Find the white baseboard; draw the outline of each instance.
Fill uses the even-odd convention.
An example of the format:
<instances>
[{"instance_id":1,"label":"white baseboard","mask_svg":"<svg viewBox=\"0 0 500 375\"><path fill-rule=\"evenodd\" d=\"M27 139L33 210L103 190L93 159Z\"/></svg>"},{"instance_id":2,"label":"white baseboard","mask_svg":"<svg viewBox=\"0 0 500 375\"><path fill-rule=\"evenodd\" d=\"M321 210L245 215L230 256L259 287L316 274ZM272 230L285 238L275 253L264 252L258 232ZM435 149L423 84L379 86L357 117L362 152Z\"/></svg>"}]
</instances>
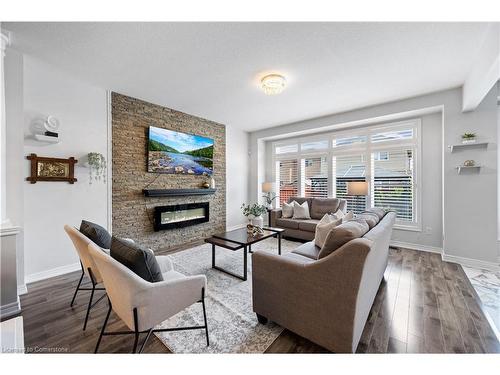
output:
<instances>
[{"instance_id":1,"label":"white baseboard","mask_svg":"<svg viewBox=\"0 0 500 375\"><path fill-rule=\"evenodd\" d=\"M483 269L494 271L500 271L500 264L468 258L449 255L442 253L442 260L444 261L451 262L460 264L467 267Z\"/></svg>"},{"instance_id":2,"label":"white baseboard","mask_svg":"<svg viewBox=\"0 0 500 375\"><path fill-rule=\"evenodd\" d=\"M28 292L26 284L22 284L24 285L18 285L17 292L18 296L21 295L23 295L27 293Z\"/></svg>"},{"instance_id":3,"label":"white baseboard","mask_svg":"<svg viewBox=\"0 0 500 375\"><path fill-rule=\"evenodd\" d=\"M0 308L0 316L3 318L9 317L13 315L15 315L21 312L21 309L19 297L18 297L16 302L8 303L10 304L2 305Z\"/></svg>"},{"instance_id":4,"label":"white baseboard","mask_svg":"<svg viewBox=\"0 0 500 375\"><path fill-rule=\"evenodd\" d=\"M33 282L42 280L61 275L72 272L77 271L81 269L80 263L71 264L55 268L40 272L29 275L28 274L25 279L26 285Z\"/></svg>"},{"instance_id":5,"label":"white baseboard","mask_svg":"<svg viewBox=\"0 0 500 375\"><path fill-rule=\"evenodd\" d=\"M414 250L428 252L442 254L443 251L442 248L432 246L417 244L403 242L399 241L395 241L391 240L390 245L392 246L410 249L410 250Z\"/></svg>"},{"instance_id":6,"label":"white baseboard","mask_svg":"<svg viewBox=\"0 0 500 375\"><path fill-rule=\"evenodd\" d=\"M226 230L229 231L238 229L246 227L246 224L237 224L239 225L229 226L231 227L226 227Z\"/></svg>"}]
</instances>

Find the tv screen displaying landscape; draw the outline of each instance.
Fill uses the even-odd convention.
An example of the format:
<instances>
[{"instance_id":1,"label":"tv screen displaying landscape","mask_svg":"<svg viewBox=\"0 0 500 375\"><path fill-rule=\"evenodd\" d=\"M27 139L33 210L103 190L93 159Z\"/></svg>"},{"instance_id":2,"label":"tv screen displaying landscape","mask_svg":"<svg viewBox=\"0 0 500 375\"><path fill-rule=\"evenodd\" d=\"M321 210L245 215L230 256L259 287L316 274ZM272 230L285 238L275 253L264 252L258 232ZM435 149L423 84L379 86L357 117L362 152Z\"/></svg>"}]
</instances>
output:
<instances>
[{"instance_id":1,"label":"tv screen displaying landscape","mask_svg":"<svg viewBox=\"0 0 500 375\"><path fill-rule=\"evenodd\" d=\"M203 175L208 176L213 174L213 155L214 143L213 139L151 126L149 128L148 153L148 172L161 173L191 175Z\"/></svg>"}]
</instances>

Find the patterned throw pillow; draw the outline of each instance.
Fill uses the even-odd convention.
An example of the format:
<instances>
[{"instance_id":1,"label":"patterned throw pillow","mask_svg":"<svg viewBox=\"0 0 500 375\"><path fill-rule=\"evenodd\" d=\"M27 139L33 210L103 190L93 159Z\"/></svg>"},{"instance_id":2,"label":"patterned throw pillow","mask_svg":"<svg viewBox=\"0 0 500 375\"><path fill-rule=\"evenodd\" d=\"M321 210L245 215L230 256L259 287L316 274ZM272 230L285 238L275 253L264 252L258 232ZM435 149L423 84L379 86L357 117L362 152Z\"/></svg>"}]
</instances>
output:
<instances>
[{"instance_id":1,"label":"patterned throw pillow","mask_svg":"<svg viewBox=\"0 0 500 375\"><path fill-rule=\"evenodd\" d=\"M309 207L307 201L306 201L301 204L300 204L295 201L293 203L293 219L311 219L309 212Z\"/></svg>"}]
</instances>

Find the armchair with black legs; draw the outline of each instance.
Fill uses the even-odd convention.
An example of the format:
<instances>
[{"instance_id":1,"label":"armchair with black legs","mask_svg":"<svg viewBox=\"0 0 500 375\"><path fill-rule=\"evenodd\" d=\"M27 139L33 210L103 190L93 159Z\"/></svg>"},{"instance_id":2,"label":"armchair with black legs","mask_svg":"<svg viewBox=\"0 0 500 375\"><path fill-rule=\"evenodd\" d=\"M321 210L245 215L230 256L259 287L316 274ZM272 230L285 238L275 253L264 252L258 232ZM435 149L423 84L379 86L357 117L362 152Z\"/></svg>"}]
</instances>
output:
<instances>
[{"instance_id":1,"label":"armchair with black legs","mask_svg":"<svg viewBox=\"0 0 500 375\"><path fill-rule=\"evenodd\" d=\"M89 243L88 248L90 254L94 260L102 276L104 285L108 296L109 308L102 327L95 349L97 354L103 336L114 335L123 335L127 334L134 335L133 354L137 351L140 334L147 333L138 353L143 351L152 332L178 331L196 329L205 329L207 346L209 345L209 337L205 304L206 280L205 275L187 276L175 271L168 256L156 256L164 281L150 282L145 280L103 251L93 243ZM155 329L155 326L195 303L201 303L204 324L199 326L177 327L162 329ZM106 327L112 310L116 313L129 329L129 331L121 331L107 332Z\"/></svg>"}]
</instances>

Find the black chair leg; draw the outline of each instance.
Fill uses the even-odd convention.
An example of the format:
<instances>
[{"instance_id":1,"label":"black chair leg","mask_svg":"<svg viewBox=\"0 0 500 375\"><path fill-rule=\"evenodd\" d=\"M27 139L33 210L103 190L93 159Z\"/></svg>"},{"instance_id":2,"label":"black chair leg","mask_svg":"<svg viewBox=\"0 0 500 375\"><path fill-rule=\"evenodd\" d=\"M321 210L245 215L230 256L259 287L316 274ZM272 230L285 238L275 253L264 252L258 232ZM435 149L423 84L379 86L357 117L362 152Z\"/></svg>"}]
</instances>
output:
<instances>
[{"instance_id":1,"label":"black chair leg","mask_svg":"<svg viewBox=\"0 0 500 375\"><path fill-rule=\"evenodd\" d=\"M109 308L103 325L101 330L100 335L97 342L94 353L97 353L98 351L99 346L106 328L107 324L112 308L111 302L108 300Z\"/></svg>"},{"instance_id":2,"label":"black chair leg","mask_svg":"<svg viewBox=\"0 0 500 375\"><path fill-rule=\"evenodd\" d=\"M206 289L202 288L202 305L203 309L204 323L206 332L206 336L207 346L209 346L209 337L207 319L206 315L205 300L205 290Z\"/></svg>"},{"instance_id":3,"label":"black chair leg","mask_svg":"<svg viewBox=\"0 0 500 375\"><path fill-rule=\"evenodd\" d=\"M151 333L153 332L153 328L151 328L148 332L146 337L139 350L139 354L143 352L143 348L144 349L147 342L150 337Z\"/></svg>"},{"instance_id":4,"label":"black chair leg","mask_svg":"<svg viewBox=\"0 0 500 375\"><path fill-rule=\"evenodd\" d=\"M137 346L139 337L138 323L137 308L135 308L133 309L134 321L134 336L135 334L134 344L133 348L132 353L136 353Z\"/></svg>"},{"instance_id":5,"label":"black chair leg","mask_svg":"<svg viewBox=\"0 0 500 375\"><path fill-rule=\"evenodd\" d=\"M89 315L91 309L93 298L94 293L95 289L95 286L93 286L90 297L87 310L85 319L83 329L85 332L87 324Z\"/></svg>"},{"instance_id":6,"label":"black chair leg","mask_svg":"<svg viewBox=\"0 0 500 375\"><path fill-rule=\"evenodd\" d=\"M73 306L75 299L77 295L77 293L81 285L84 275L84 273L82 269L82 273L77 286L72 299L70 306L71 307Z\"/></svg>"}]
</instances>

